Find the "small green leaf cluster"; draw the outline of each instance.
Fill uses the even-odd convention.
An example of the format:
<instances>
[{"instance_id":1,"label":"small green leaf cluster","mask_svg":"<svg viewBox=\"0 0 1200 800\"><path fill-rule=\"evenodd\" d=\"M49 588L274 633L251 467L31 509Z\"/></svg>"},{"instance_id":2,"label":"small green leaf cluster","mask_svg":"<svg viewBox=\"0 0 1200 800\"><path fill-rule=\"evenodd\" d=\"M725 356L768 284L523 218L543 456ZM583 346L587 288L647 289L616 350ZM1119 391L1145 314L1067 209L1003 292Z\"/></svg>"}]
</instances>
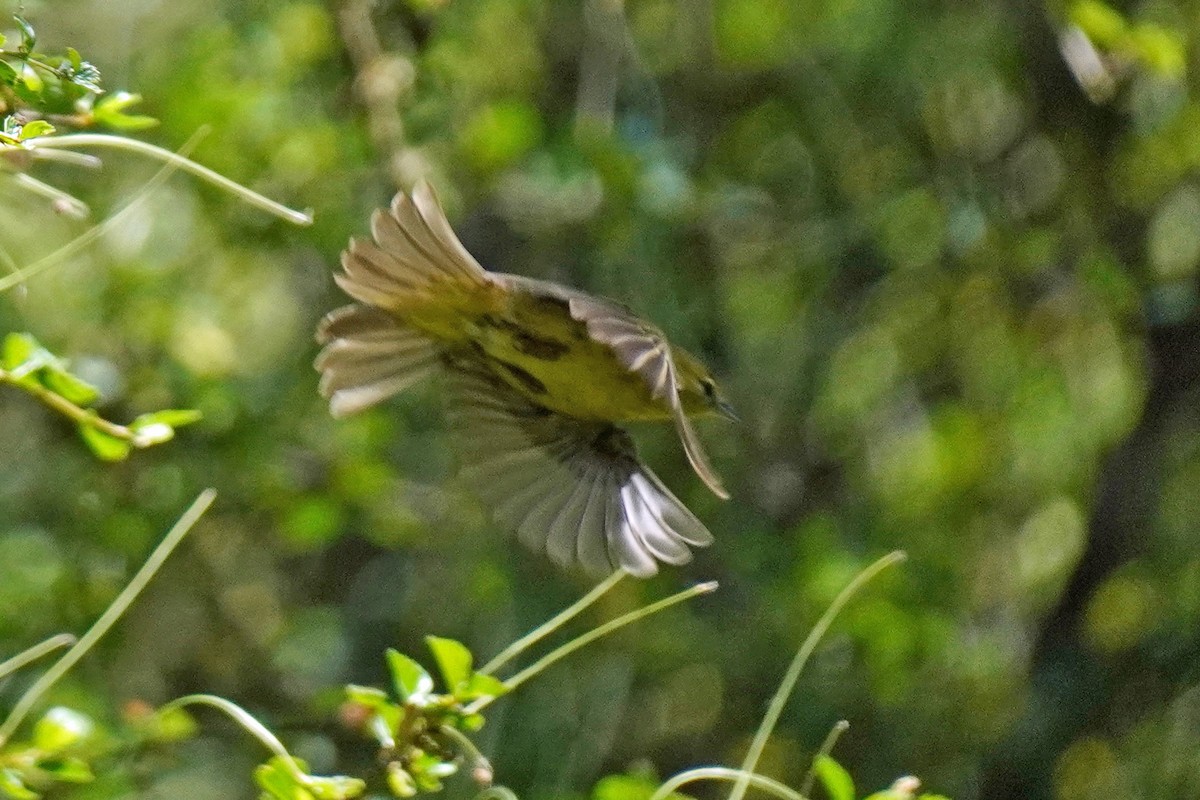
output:
<instances>
[{"instance_id":1,"label":"small green leaf cluster","mask_svg":"<svg viewBox=\"0 0 1200 800\"><path fill-rule=\"evenodd\" d=\"M257 767L254 773L255 781L263 791L262 800L347 800L361 795L365 789L365 783L361 779L344 776L321 776L309 774L307 762L294 757L284 758L276 756ZM303 773L298 776L297 769Z\"/></svg>"},{"instance_id":2,"label":"small green leaf cluster","mask_svg":"<svg viewBox=\"0 0 1200 800\"><path fill-rule=\"evenodd\" d=\"M115 750L131 751L142 745L173 743L192 737L197 727L186 711L175 709L159 711L147 708L141 713L127 715L127 726L118 734L103 731L89 716L66 706L54 706L34 723L28 740L14 740L0 747L0 798L7 800L35 800L59 784L87 784L94 779L99 760Z\"/></svg>"},{"instance_id":3,"label":"small green leaf cluster","mask_svg":"<svg viewBox=\"0 0 1200 800\"><path fill-rule=\"evenodd\" d=\"M491 785L491 767L465 735L482 727L485 719L479 711L482 705L508 692L510 688L492 674L474 671L472 653L461 642L428 635L426 642L432 652L445 687L445 693L436 692L433 678L419 663L393 649L388 650L386 656L396 698L377 688L351 685L347 687L348 708L357 711L361 729L379 743L386 768L387 786L395 797L408 798L420 792L437 792L443 788L442 780L457 772L464 761L469 765L473 779L482 786Z\"/></svg>"},{"instance_id":4,"label":"small green leaf cluster","mask_svg":"<svg viewBox=\"0 0 1200 800\"><path fill-rule=\"evenodd\" d=\"M7 114L0 125L0 145L16 145L33 138L54 133L56 128L45 116L77 128L99 124L119 130L138 130L158 124L152 117L128 114L127 110L140 101L140 97L128 93L104 94L99 68L83 59L77 50L68 47L63 54L51 55L36 51L37 35L31 24L21 16L14 16L18 40L12 44L0 33L0 111Z\"/></svg>"},{"instance_id":5,"label":"small green leaf cluster","mask_svg":"<svg viewBox=\"0 0 1200 800\"><path fill-rule=\"evenodd\" d=\"M83 754L94 734L95 726L92 720L80 712L60 706L50 709L34 724L30 740L13 742L0 751L0 796L12 800L37 800L42 792L56 784L66 783L71 784L86 783L93 780L94 774Z\"/></svg>"},{"instance_id":6,"label":"small green leaf cluster","mask_svg":"<svg viewBox=\"0 0 1200 800\"><path fill-rule=\"evenodd\" d=\"M125 460L134 448L145 448L171 440L177 428L198 421L201 415L197 410L169 409L142 414L127 425L119 425L101 418L91 406L100 399L97 389L69 371L67 363L42 346L29 333L9 333L0 344L0 383L7 383L30 393L75 421L82 438L96 456L105 461Z\"/></svg>"},{"instance_id":7,"label":"small green leaf cluster","mask_svg":"<svg viewBox=\"0 0 1200 800\"><path fill-rule=\"evenodd\" d=\"M40 344L33 336L27 333L10 333L4 339L0 351L0 366L4 371L4 380L24 388L41 388L51 391L71 403L83 406L93 404L100 396L95 388L70 372L65 362L54 355Z\"/></svg>"}]
</instances>

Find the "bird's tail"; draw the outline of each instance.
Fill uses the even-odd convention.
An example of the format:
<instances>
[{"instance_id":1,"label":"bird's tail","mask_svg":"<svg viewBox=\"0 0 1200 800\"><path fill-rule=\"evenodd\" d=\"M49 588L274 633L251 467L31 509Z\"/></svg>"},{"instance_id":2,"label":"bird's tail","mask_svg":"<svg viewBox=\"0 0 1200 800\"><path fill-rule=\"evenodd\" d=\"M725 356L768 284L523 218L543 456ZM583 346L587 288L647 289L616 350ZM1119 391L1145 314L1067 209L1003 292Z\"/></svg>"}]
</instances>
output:
<instances>
[{"instance_id":1,"label":"bird's tail","mask_svg":"<svg viewBox=\"0 0 1200 800\"><path fill-rule=\"evenodd\" d=\"M434 370L440 355L440 344L458 339L463 321L486 311L498 296L495 282L458 240L430 186L422 180L410 196L399 193L388 210L378 209L371 218L372 241L353 238L341 257L342 272L334 276L339 286L359 303L341 308L327 315L318 329L317 340L325 345L314 365L322 373L320 387L335 417L357 412L408 388Z\"/></svg>"}]
</instances>

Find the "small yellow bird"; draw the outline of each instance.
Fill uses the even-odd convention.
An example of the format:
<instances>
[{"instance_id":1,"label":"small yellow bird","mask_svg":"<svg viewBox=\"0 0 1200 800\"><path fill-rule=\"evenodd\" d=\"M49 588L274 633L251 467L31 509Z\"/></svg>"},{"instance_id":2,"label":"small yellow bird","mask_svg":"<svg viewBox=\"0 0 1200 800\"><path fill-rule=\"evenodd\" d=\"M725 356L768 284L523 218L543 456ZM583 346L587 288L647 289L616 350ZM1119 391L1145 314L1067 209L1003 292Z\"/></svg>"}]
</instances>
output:
<instances>
[{"instance_id":1,"label":"small yellow bird","mask_svg":"<svg viewBox=\"0 0 1200 800\"><path fill-rule=\"evenodd\" d=\"M718 414L736 419L705 366L623 305L553 283L484 270L457 239L431 187L422 180L410 196L398 193L389 210L376 210L370 223L374 242L353 238L342 256L336 283L357 302L328 313L318 329L320 389L336 418L366 409L438 371L446 378L450 426L463 457L461 474L503 523L515 528L521 541L564 567L576 562L595 575L621 568L638 577L655 574L658 563L681 564L691 560L690 546L706 546L713 540L709 531L638 458L632 439L616 422L672 419L694 471L719 498L729 497L705 455L688 416Z\"/></svg>"}]
</instances>

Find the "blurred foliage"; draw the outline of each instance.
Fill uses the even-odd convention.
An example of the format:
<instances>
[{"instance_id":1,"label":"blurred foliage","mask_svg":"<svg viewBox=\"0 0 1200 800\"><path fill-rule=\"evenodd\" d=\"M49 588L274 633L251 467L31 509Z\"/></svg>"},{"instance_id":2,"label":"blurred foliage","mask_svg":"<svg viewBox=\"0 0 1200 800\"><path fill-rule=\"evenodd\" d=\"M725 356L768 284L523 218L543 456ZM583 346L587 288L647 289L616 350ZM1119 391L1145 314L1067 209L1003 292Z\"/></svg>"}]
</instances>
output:
<instances>
[{"instance_id":1,"label":"blurred foliage","mask_svg":"<svg viewBox=\"0 0 1200 800\"><path fill-rule=\"evenodd\" d=\"M718 368L745 424L704 429L736 499L720 506L692 477L668 430L638 432L647 459L719 537L692 565L644 584L624 583L599 605L611 617L685 580L720 578L720 595L655 617L502 700L478 744L522 798L586 797L599 777L649 757L661 772L739 757L794 642L860 566L882 551L906 548L910 564L851 607L810 666L763 759L762 771L794 786L834 719L852 722L836 753L862 786L887 786L905 770L952 798L1190 797L1200 791L1200 555L1192 525L1200 495L1200 324L1196 275L1200 262L1200 95L1196 0L1120 4L1059 0L974 3L880 0L440 0L330 1L26 0L40 42L68 43L141 95L160 126L137 135L174 150L204 124L215 127L194 158L316 216L303 232L176 176L74 258L0 296L0 332L29 331L97 391L96 409L113 420L178 406L204 414L171 444L107 466L76 445L73 425L15 391L0 395L0 652L7 654L97 616L187 498L212 483L223 500L98 653L51 697L106 727L121 701L161 702L190 691L216 691L255 711L317 772L355 774L374 757L369 745L328 724L345 683L382 684L384 648L413 652L430 632L489 654L575 597L583 583L518 549L455 484L435 386L335 425L315 394L313 325L343 300L329 279L340 249L402 182L429 175L471 249L487 267L566 282L627 301ZM243 797L258 752L212 731L135 771L107 770L70 797ZM88 226L1 175L0 260L7 271L48 254ZM99 173L46 162L29 171L106 213L145 185L152 166L113 155ZM448 796L475 791L455 775Z\"/></svg>"},{"instance_id":2,"label":"blurred foliage","mask_svg":"<svg viewBox=\"0 0 1200 800\"><path fill-rule=\"evenodd\" d=\"M191 410L169 409L141 414L127 426L118 425L103 419L87 407L99 398L97 389L71 373L63 362L41 346L28 334L9 333L0 344L0 383L23 389L74 421L83 440L96 456L106 461L120 461L127 457L132 449L153 446L170 440L174 437L176 428L199 421L199 413Z\"/></svg>"}]
</instances>

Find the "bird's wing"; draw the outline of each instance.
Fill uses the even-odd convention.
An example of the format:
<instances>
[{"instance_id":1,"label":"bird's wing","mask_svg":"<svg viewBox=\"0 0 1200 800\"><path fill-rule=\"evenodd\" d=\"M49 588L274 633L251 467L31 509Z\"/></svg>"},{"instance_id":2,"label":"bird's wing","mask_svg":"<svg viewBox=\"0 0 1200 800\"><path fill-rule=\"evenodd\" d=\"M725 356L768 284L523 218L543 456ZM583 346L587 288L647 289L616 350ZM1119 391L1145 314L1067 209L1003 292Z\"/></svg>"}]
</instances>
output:
<instances>
[{"instance_id":1,"label":"bird's wing","mask_svg":"<svg viewBox=\"0 0 1200 800\"><path fill-rule=\"evenodd\" d=\"M360 304L334 310L321 323L316 336L324 347L314 364L321 373L320 392L329 399L331 412L336 418L360 411L410 387L437 368L441 344L405 321L417 311L429 316L435 312L452 318L475 309L486 308L496 295L498 284L471 256L454 233L430 185L421 180L411 194L397 193L389 210L378 209L371 218L372 241L353 239L341 255L342 272L334 276L337 283Z\"/></svg>"},{"instance_id":2,"label":"bird's wing","mask_svg":"<svg viewBox=\"0 0 1200 800\"><path fill-rule=\"evenodd\" d=\"M388 210L377 209L371 217L372 241L353 238L341 257L342 272L334 275L339 286L354 299L371 306L401 313L435 304L451 307L472 307L487 300L494 283L492 278L467 251L454 233L433 190L427 182L421 180L410 195L398 192Z\"/></svg>"},{"instance_id":3,"label":"bird's wing","mask_svg":"<svg viewBox=\"0 0 1200 800\"><path fill-rule=\"evenodd\" d=\"M545 553L561 567L580 562L592 574L605 574L619 567L639 578L656 573L658 563L681 564L691 560L690 546L706 546L713 540L709 531L637 457L634 444L626 432L609 424L582 421L535 406L490 372L486 365L469 359L448 362L450 425L462 455L461 475L492 509L497 520L515 529L524 545Z\"/></svg>"},{"instance_id":4,"label":"bird's wing","mask_svg":"<svg viewBox=\"0 0 1200 800\"><path fill-rule=\"evenodd\" d=\"M694 429L683 408L679 394L676 367L670 353L670 347L663 333L638 318L626 308L615 303L585 296L572 296L569 301L572 317L585 324L589 335L594 340L609 347L625 367L645 381L655 399L664 400L671 410L677 432L693 469L714 494L723 499L731 497L712 466Z\"/></svg>"},{"instance_id":5,"label":"bird's wing","mask_svg":"<svg viewBox=\"0 0 1200 800\"><path fill-rule=\"evenodd\" d=\"M322 321L317 332L318 342L325 345L313 364L321 373L319 389L322 396L329 399L332 416L340 417L360 411L408 388L430 374L438 365L439 351L431 340L395 319L392 315L375 308L354 304L331 311Z\"/></svg>"}]
</instances>

